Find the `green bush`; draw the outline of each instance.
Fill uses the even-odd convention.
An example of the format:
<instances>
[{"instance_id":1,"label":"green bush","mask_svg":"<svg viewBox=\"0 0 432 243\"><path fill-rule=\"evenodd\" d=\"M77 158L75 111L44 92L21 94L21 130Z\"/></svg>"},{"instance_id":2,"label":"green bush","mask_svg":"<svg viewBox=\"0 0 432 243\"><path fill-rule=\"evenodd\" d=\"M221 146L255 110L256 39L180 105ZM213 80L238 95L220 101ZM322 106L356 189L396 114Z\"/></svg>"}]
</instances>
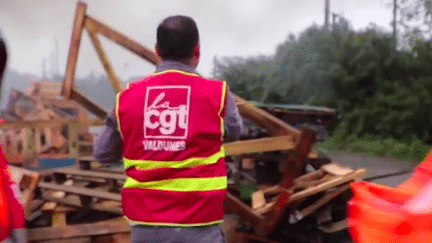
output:
<instances>
[{"instance_id":1,"label":"green bush","mask_svg":"<svg viewBox=\"0 0 432 243\"><path fill-rule=\"evenodd\" d=\"M421 162L426 155L429 151L431 149L429 145L427 145L423 144L420 140L416 139L418 140L413 141L410 146L409 157L410 160L414 162Z\"/></svg>"}]
</instances>

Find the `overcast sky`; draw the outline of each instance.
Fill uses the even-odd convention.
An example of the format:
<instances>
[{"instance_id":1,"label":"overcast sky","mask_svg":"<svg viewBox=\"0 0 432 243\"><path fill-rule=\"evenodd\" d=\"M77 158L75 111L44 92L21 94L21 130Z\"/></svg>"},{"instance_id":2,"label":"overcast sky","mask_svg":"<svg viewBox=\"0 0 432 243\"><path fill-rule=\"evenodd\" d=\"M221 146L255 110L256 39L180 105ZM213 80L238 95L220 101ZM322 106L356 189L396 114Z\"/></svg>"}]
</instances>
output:
<instances>
[{"instance_id":1,"label":"overcast sky","mask_svg":"<svg viewBox=\"0 0 432 243\"><path fill-rule=\"evenodd\" d=\"M150 1L138 0L87 0L87 13L153 49L156 39L156 28L163 18L175 14L188 15L194 18L197 23L200 34L202 57L197 70L205 76L211 76L214 57L268 55L273 54L277 45L285 40L289 33L297 34L314 23L324 25L324 0L154 0ZM64 73L71 32L77 1L55 0L0 0L0 27L7 39L10 52L9 68L42 76L42 59L49 59L54 50L56 40L59 47L59 72ZM372 21L390 31L390 24L392 17L391 0L331 0L331 11L345 16L356 30L363 29ZM119 77L124 80L133 76L144 75L153 71L153 67L125 50L102 38L107 53ZM96 75L104 72L86 32L84 32L80 50L77 72L79 76L86 76L92 72ZM47 70L51 63L47 62Z\"/></svg>"}]
</instances>

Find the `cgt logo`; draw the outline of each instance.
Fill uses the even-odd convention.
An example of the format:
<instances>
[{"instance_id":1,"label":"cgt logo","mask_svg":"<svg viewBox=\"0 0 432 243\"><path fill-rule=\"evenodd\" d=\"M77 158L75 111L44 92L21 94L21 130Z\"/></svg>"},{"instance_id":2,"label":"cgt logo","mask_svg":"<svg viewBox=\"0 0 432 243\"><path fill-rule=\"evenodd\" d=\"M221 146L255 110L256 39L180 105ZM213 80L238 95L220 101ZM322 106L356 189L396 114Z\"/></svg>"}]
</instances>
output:
<instances>
[{"instance_id":1,"label":"cgt logo","mask_svg":"<svg viewBox=\"0 0 432 243\"><path fill-rule=\"evenodd\" d=\"M184 139L187 137L190 100L190 96L191 86L156 86L156 87L147 87L144 111L144 138L165 138Z\"/></svg>"}]
</instances>

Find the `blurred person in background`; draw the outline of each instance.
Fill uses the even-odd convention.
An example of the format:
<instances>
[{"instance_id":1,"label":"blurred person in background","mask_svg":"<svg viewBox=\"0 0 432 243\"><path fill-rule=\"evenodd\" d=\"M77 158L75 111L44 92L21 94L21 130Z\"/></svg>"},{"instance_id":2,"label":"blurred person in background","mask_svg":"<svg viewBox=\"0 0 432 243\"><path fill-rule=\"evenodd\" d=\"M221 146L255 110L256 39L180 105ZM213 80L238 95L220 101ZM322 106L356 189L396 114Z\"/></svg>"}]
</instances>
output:
<instances>
[{"instance_id":1,"label":"blurred person in background","mask_svg":"<svg viewBox=\"0 0 432 243\"><path fill-rule=\"evenodd\" d=\"M27 242L27 238L25 228L25 215L22 203L21 193L18 186L11 180L8 169L8 162L0 147L0 243L23 243ZM0 94L3 75L6 67L7 57L7 53L5 40L0 29Z\"/></svg>"}]
</instances>

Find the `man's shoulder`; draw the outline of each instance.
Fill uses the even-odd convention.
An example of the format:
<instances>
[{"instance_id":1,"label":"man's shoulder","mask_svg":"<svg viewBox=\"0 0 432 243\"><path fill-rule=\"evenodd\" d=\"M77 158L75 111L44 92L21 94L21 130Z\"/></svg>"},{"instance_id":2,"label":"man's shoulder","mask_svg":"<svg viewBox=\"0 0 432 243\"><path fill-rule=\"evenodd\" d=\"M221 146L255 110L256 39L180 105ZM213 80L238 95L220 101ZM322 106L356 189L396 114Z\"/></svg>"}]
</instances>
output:
<instances>
[{"instance_id":1,"label":"man's shoulder","mask_svg":"<svg viewBox=\"0 0 432 243\"><path fill-rule=\"evenodd\" d=\"M223 83L227 83L225 81L217 79L209 78L204 77L200 76L201 79L205 81L211 82L215 82L223 84Z\"/></svg>"},{"instance_id":2,"label":"man's shoulder","mask_svg":"<svg viewBox=\"0 0 432 243\"><path fill-rule=\"evenodd\" d=\"M154 74L150 74L150 75L144 77L128 83L127 84L126 90L132 87L136 87L137 86L146 84L150 79L154 77Z\"/></svg>"}]
</instances>

